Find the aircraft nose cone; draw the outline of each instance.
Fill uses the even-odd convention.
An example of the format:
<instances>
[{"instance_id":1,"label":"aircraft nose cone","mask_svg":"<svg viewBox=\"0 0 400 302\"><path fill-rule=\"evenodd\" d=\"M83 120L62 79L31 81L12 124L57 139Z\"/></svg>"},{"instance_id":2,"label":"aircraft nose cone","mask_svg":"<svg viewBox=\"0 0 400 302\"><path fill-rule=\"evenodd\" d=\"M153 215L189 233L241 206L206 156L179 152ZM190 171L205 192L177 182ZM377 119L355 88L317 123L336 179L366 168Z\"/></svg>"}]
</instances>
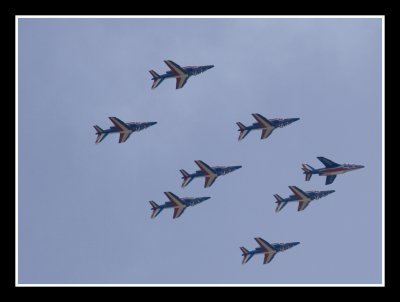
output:
<instances>
[{"instance_id":1,"label":"aircraft nose cone","mask_svg":"<svg viewBox=\"0 0 400 302\"><path fill-rule=\"evenodd\" d=\"M295 242L294 241L293 246L295 246L299 244L301 243L299 242Z\"/></svg>"},{"instance_id":2,"label":"aircraft nose cone","mask_svg":"<svg viewBox=\"0 0 400 302\"><path fill-rule=\"evenodd\" d=\"M156 122L150 122L150 124L149 122L150 126L152 126L158 123Z\"/></svg>"},{"instance_id":3,"label":"aircraft nose cone","mask_svg":"<svg viewBox=\"0 0 400 302\"><path fill-rule=\"evenodd\" d=\"M203 201L210 199L212 197L203 197Z\"/></svg>"},{"instance_id":4,"label":"aircraft nose cone","mask_svg":"<svg viewBox=\"0 0 400 302\"><path fill-rule=\"evenodd\" d=\"M295 122L301 119L299 118L293 118L292 117L291 122Z\"/></svg>"},{"instance_id":5,"label":"aircraft nose cone","mask_svg":"<svg viewBox=\"0 0 400 302\"><path fill-rule=\"evenodd\" d=\"M330 190L326 193L330 194L335 192L335 190Z\"/></svg>"},{"instance_id":6,"label":"aircraft nose cone","mask_svg":"<svg viewBox=\"0 0 400 302\"><path fill-rule=\"evenodd\" d=\"M242 168L242 166L235 166L234 169L236 170Z\"/></svg>"},{"instance_id":7,"label":"aircraft nose cone","mask_svg":"<svg viewBox=\"0 0 400 302\"><path fill-rule=\"evenodd\" d=\"M214 67L214 65L209 65L208 64L207 69L210 69Z\"/></svg>"},{"instance_id":8,"label":"aircraft nose cone","mask_svg":"<svg viewBox=\"0 0 400 302\"><path fill-rule=\"evenodd\" d=\"M363 168L366 166L360 165L357 166L358 169Z\"/></svg>"}]
</instances>

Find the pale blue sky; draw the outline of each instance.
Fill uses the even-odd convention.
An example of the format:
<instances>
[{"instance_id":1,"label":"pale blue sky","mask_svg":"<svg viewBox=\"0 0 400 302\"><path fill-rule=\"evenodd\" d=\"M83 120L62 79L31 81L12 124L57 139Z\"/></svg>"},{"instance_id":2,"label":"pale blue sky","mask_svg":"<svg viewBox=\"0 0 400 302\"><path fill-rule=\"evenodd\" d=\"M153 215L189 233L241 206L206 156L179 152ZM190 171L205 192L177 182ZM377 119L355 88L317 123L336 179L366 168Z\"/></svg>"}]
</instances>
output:
<instances>
[{"instance_id":1,"label":"pale blue sky","mask_svg":"<svg viewBox=\"0 0 400 302\"><path fill-rule=\"evenodd\" d=\"M19 155L19 283L250 283L254 284L297 283L381 283L382 198L381 23L381 19L19 19L19 50ZM175 90L174 80L166 80L155 90L151 90L150 69L162 73L166 71L165 58L182 65L216 65L213 69L190 79L183 89ZM242 169L218 179L211 188L203 189L203 180L197 179L182 190L179 168L194 172L198 158L212 165L243 165ZM306 183L300 167L303 162L315 167L323 166L315 156L324 156L340 163L348 162L365 165L364 169L339 176L331 186L325 186L325 177L314 176ZM125 121L158 121L157 125L131 136L125 144L118 144L118 135L109 135L100 145L95 145L95 123L104 128L110 127L109 116L116 116ZM268 118L300 117L299 121L276 131L266 140L260 140L260 132L253 132L239 143L236 122L252 124L255 111ZM305 190L335 189L335 193L314 202L303 212L297 212L297 205L289 204L277 215L273 195L289 196L288 185L296 185ZM149 201L166 202L164 191L171 191L180 196L212 196L208 201L186 210L179 219L172 220L172 210L165 210L152 221ZM258 245L253 238L259 236L270 242L301 241L300 245L277 255L269 265L262 265L263 256L255 256L243 267L240 246L252 249Z\"/></svg>"}]
</instances>

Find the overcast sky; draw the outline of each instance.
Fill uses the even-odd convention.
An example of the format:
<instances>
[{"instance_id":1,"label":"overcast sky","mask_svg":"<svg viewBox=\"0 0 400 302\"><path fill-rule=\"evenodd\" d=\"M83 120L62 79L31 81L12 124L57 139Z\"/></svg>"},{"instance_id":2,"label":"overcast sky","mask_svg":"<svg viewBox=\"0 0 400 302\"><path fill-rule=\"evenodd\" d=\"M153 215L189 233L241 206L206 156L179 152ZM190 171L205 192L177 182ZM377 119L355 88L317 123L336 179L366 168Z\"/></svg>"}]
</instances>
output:
<instances>
[{"instance_id":1,"label":"overcast sky","mask_svg":"<svg viewBox=\"0 0 400 302\"><path fill-rule=\"evenodd\" d=\"M228 284L381 283L382 261L382 146L381 19L20 19L18 23L18 59L19 225L18 283L27 283ZM150 68L162 74L168 69L164 62L167 58L181 65L216 65L213 69L189 79L183 89L175 90L175 80L166 80L155 90L151 90ZM110 135L99 145L95 145L95 123L104 129L110 126L109 116L116 116L125 121L158 121L157 125L132 135L124 144L118 144L118 134ZM314 175L310 182L305 182L300 164L307 163L316 168L322 167L316 156L324 156L336 162L366 165L364 169L338 176L332 185L326 186L324 177ZM197 168L194 161L199 159L211 165L243 165L242 169L218 178L212 187L204 189L204 179L196 179L182 190L180 168L193 173ZM252 132L239 143L236 121L248 125L255 121L250 113L259 113L268 118L301 118L297 122L276 131L266 140L260 140L261 132ZM172 220L172 209L163 210L156 219L151 219L149 199L161 204L167 200L164 191L171 191L179 196L211 196L209 200L188 209L180 218ZM297 212L297 204L288 204L280 213L275 213L275 193L287 198L290 184L306 190L337 190L333 194L313 202L303 212ZM262 237L270 243L300 241L300 245L277 255L271 263L263 265L263 255L256 255L243 266L240 245L253 250L257 245L253 237Z\"/></svg>"}]
</instances>

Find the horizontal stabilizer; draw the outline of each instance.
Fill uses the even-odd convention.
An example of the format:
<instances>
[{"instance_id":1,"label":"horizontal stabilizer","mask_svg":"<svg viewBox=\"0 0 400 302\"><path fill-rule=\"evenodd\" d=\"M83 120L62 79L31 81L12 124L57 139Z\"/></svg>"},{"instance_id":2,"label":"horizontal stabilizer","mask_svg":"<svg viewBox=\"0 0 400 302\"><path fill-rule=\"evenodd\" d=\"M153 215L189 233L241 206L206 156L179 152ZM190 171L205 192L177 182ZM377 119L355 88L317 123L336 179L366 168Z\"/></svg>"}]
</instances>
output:
<instances>
[{"instance_id":1,"label":"horizontal stabilizer","mask_svg":"<svg viewBox=\"0 0 400 302\"><path fill-rule=\"evenodd\" d=\"M109 133L105 133L102 128L96 125L92 127L94 127L95 128L97 136L97 138L95 143L97 144L101 142L107 135Z\"/></svg>"},{"instance_id":2,"label":"horizontal stabilizer","mask_svg":"<svg viewBox=\"0 0 400 302\"><path fill-rule=\"evenodd\" d=\"M95 143L98 144L103 140L104 140L104 138L109 134L107 133L98 133L97 136L97 138Z\"/></svg>"},{"instance_id":3,"label":"horizontal stabilizer","mask_svg":"<svg viewBox=\"0 0 400 302\"><path fill-rule=\"evenodd\" d=\"M242 247L240 247L241 251L243 252L242 256L243 256L242 264L244 264L248 262L252 257L255 254L250 254L248 250L246 248Z\"/></svg>"},{"instance_id":4,"label":"horizontal stabilizer","mask_svg":"<svg viewBox=\"0 0 400 302\"><path fill-rule=\"evenodd\" d=\"M149 201L150 205L151 203L152 208L152 212L151 219L153 219L161 212L163 208L161 208L158 204L153 201Z\"/></svg>"},{"instance_id":5,"label":"horizontal stabilizer","mask_svg":"<svg viewBox=\"0 0 400 302\"><path fill-rule=\"evenodd\" d=\"M156 78L156 80L155 78L151 87L151 89L155 89L156 88L163 82L164 78Z\"/></svg>"},{"instance_id":6,"label":"horizontal stabilizer","mask_svg":"<svg viewBox=\"0 0 400 302\"><path fill-rule=\"evenodd\" d=\"M240 248L244 255L246 255L250 252L244 247L240 247Z\"/></svg>"},{"instance_id":7,"label":"horizontal stabilizer","mask_svg":"<svg viewBox=\"0 0 400 302\"><path fill-rule=\"evenodd\" d=\"M250 131L248 130L244 130L246 131L241 131L238 139L240 141L245 138Z\"/></svg>"},{"instance_id":8,"label":"horizontal stabilizer","mask_svg":"<svg viewBox=\"0 0 400 302\"><path fill-rule=\"evenodd\" d=\"M282 210L287 204L289 202L285 202L283 198L277 194L274 194L274 196L276 199L277 206L276 208L276 212L278 212Z\"/></svg>"},{"instance_id":9,"label":"horizontal stabilizer","mask_svg":"<svg viewBox=\"0 0 400 302\"><path fill-rule=\"evenodd\" d=\"M305 176L305 180L308 181L311 179L312 175L312 171L315 170L314 168L307 164L302 164L302 170L305 172L303 173L307 176Z\"/></svg>"},{"instance_id":10,"label":"horizontal stabilizer","mask_svg":"<svg viewBox=\"0 0 400 302\"><path fill-rule=\"evenodd\" d=\"M193 177L190 177L190 174L184 170L182 168L180 171L183 176L183 181L181 186L182 188L187 186L193 179Z\"/></svg>"},{"instance_id":11,"label":"horizontal stabilizer","mask_svg":"<svg viewBox=\"0 0 400 302\"><path fill-rule=\"evenodd\" d=\"M190 177L189 173L182 169L180 171L183 176L183 178L187 178Z\"/></svg>"},{"instance_id":12,"label":"horizontal stabilizer","mask_svg":"<svg viewBox=\"0 0 400 302\"><path fill-rule=\"evenodd\" d=\"M245 125L244 125L240 122L238 122L236 123L241 131L244 131L246 129Z\"/></svg>"},{"instance_id":13,"label":"horizontal stabilizer","mask_svg":"<svg viewBox=\"0 0 400 302\"><path fill-rule=\"evenodd\" d=\"M99 134L100 134L104 132L102 128L97 125L92 126L94 127L98 135Z\"/></svg>"},{"instance_id":14,"label":"horizontal stabilizer","mask_svg":"<svg viewBox=\"0 0 400 302\"><path fill-rule=\"evenodd\" d=\"M156 79L160 77L159 74L158 74L153 70L151 70L149 71L152 76L153 76L153 79Z\"/></svg>"},{"instance_id":15,"label":"horizontal stabilizer","mask_svg":"<svg viewBox=\"0 0 400 302\"><path fill-rule=\"evenodd\" d=\"M152 209L155 209L159 208L159 205L153 201L149 201L150 205L151 203Z\"/></svg>"}]
</instances>

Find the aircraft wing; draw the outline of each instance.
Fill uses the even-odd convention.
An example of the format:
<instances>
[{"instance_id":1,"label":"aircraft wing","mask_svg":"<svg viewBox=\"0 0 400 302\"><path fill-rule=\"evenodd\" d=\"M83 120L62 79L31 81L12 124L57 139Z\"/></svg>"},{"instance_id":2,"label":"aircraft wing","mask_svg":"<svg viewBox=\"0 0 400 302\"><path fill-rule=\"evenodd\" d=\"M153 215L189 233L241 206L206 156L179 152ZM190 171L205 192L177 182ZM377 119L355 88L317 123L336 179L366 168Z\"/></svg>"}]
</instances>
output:
<instances>
[{"instance_id":1,"label":"aircraft wing","mask_svg":"<svg viewBox=\"0 0 400 302\"><path fill-rule=\"evenodd\" d=\"M119 143L123 143L129 138L132 133L132 131L127 132L125 131L121 132L120 131Z\"/></svg>"},{"instance_id":2,"label":"aircraft wing","mask_svg":"<svg viewBox=\"0 0 400 302\"><path fill-rule=\"evenodd\" d=\"M175 207L174 210L173 219L178 218L181 216L186 208L187 207Z\"/></svg>"},{"instance_id":3,"label":"aircraft wing","mask_svg":"<svg viewBox=\"0 0 400 302\"><path fill-rule=\"evenodd\" d=\"M271 129L264 129L262 130L261 139L266 139L272 132L273 128Z\"/></svg>"},{"instance_id":4,"label":"aircraft wing","mask_svg":"<svg viewBox=\"0 0 400 302\"><path fill-rule=\"evenodd\" d=\"M179 89L183 87L186 83L189 76L179 65L174 62L170 60L166 60L164 61L171 70L172 72L176 77L176 89Z\"/></svg>"},{"instance_id":5,"label":"aircraft wing","mask_svg":"<svg viewBox=\"0 0 400 302\"><path fill-rule=\"evenodd\" d=\"M258 243L265 253L274 253L276 252L274 248L273 248L271 244L270 244L266 241L260 237L257 237L253 239L257 240L255 241Z\"/></svg>"},{"instance_id":6,"label":"aircraft wing","mask_svg":"<svg viewBox=\"0 0 400 302\"><path fill-rule=\"evenodd\" d=\"M257 121L259 123L264 127L266 128L269 127L273 128L274 127L268 119L267 119L263 116L257 113L253 113L252 115Z\"/></svg>"},{"instance_id":7,"label":"aircraft wing","mask_svg":"<svg viewBox=\"0 0 400 302\"><path fill-rule=\"evenodd\" d=\"M217 175L210 175L205 177L205 181L204 188L210 187L215 181L217 179Z\"/></svg>"},{"instance_id":8,"label":"aircraft wing","mask_svg":"<svg viewBox=\"0 0 400 302\"><path fill-rule=\"evenodd\" d=\"M179 65L174 62L170 60L165 60L166 65L168 66L175 75L175 76L182 77L187 77L188 75Z\"/></svg>"},{"instance_id":9,"label":"aircraft wing","mask_svg":"<svg viewBox=\"0 0 400 302\"><path fill-rule=\"evenodd\" d=\"M120 131L126 131L124 132L130 131L130 129L128 125L116 117L109 117L109 118L115 126Z\"/></svg>"},{"instance_id":10,"label":"aircraft wing","mask_svg":"<svg viewBox=\"0 0 400 302\"><path fill-rule=\"evenodd\" d=\"M182 200L183 199L181 199L171 192L164 192L164 193L168 198L174 206L175 207L186 207L186 206Z\"/></svg>"},{"instance_id":11,"label":"aircraft wing","mask_svg":"<svg viewBox=\"0 0 400 302\"><path fill-rule=\"evenodd\" d=\"M195 162L199 167L202 171L202 172L208 176L211 175L215 175L216 173L211 167L202 161L200 160L195 160Z\"/></svg>"},{"instance_id":12,"label":"aircraft wing","mask_svg":"<svg viewBox=\"0 0 400 302\"><path fill-rule=\"evenodd\" d=\"M317 157L317 159L318 159L328 168L341 166L339 164L332 161L324 157Z\"/></svg>"},{"instance_id":13,"label":"aircraft wing","mask_svg":"<svg viewBox=\"0 0 400 302\"><path fill-rule=\"evenodd\" d=\"M299 200L298 211L302 211L303 210L308 206L311 201L312 200Z\"/></svg>"},{"instance_id":14,"label":"aircraft wing","mask_svg":"<svg viewBox=\"0 0 400 302\"><path fill-rule=\"evenodd\" d=\"M266 264L272 261L272 260L276 254L275 252L273 253L265 253L264 256L264 260L263 264Z\"/></svg>"},{"instance_id":15,"label":"aircraft wing","mask_svg":"<svg viewBox=\"0 0 400 302\"><path fill-rule=\"evenodd\" d=\"M326 177L326 182L325 184L327 185L332 184L335 179L337 175L330 175Z\"/></svg>"},{"instance_id":16,"label":"aircraft wing","mask_svg":"<svg viewBox=\"0 0 400 302\"><path fill-rule=\"evenodd\" d=\"M275 127L272 125L270 121L261 115L256 113L253 113L252 115L256 120L263 128L262 132L261 139L265 139L271 134Z\"/></svg>"},{"instance_id":17,"label":"aircraft wing","mask_svg":"<svg viewBox=\"0 0 400 302\"><path fill-rule=\"evenodd\" d=\"M294 194L299 200L304 201L310 201L310 197L303 191L297 187L295 186L289 186L289 187Z\"/></svg>"},{"instance_id":18,"label":"aircraft wing","mask_svg":"<svg viewBox=\"0 0 400 302\"><path fill-rule=\"evenodd\" d=\"M180 89L181 88L186 84L187 80L190 77L188 76L180 76L182 77L177 77L176 80L176 89Z\"/></svg>"}]
</instances>

